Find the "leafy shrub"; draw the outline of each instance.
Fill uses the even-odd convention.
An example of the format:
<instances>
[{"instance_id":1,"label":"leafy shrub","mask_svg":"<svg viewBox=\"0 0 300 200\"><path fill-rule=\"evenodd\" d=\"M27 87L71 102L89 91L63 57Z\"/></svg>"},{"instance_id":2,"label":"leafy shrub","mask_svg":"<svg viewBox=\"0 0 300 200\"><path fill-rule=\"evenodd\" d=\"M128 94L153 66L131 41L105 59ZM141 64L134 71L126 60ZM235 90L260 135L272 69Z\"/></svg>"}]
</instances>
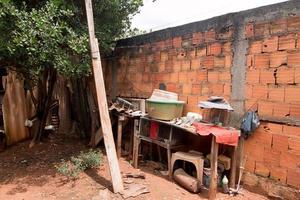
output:
<instances>
[{"instance_id":1,"label":"leafy shrub","mask_svg":"<svg viewBox=\"0 0 300 200\"><path fill-rule=\"evenodd\" d=\"M90 150L87 152L80 152L80 153L77 157L72 156L70 160L71 161L66 161L62 160L62 161L59 165L55 166L57 172L68 177L76 178L79 174L81 172L91 168L94 168L100 165L102 160L102 153L98 151L94 150Z\"/></svg>"}]
</instances>

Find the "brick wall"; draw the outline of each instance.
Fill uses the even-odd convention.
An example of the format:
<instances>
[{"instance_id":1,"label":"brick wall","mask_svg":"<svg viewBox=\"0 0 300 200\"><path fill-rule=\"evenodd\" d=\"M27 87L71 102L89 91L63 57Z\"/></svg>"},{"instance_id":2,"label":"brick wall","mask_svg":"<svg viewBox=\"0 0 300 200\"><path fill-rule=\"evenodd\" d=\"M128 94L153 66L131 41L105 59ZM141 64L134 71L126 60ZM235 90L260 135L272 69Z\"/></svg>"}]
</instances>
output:
<instances>
[{"instance_id":1,"label":"brick wall","mask_svg":"<svg viewBox=\"0 0 300 200\"><path fill-rule=\"evenodd\" d=\"M247 23L245 30L246 37L249 41L249 45L247 57L246 92L246 108L252 108L257 109L260 116L264 119L271 121L282 122L287 121L296 123L300 116L300 17L295 17L283 18L272 21L254 22ZM253 136L246 142L245 151L248 156L246 170L262 176L274 179L286 184L300 188L300 127L279 124L277 123L263 123Z\"/></svg>"},{"instance_id":2,"label":"brick wall","mask_svg":"<svg viewBox=\"0 0 300 200\"><path fill-rule=\"evenodd\" d=\"M300 188L300 70L300 4L296 1L290 1L284 3L226 15L202 21L119 41L113 57L108 59L115 59L115 66L106 65L116 69L116 85L109 85L117 96L130 97L149 98L153 90L161 85L165 86L167 90L178 93L181 100L186 102L184 113L189 111L202 112L197 106L198 102L212 95L224 96L236 108L238 113L243 113L250 108L258 111L259 115L263 119L261 127L245 142L244 152L247 156L246 170L258 176L266 177L278 184ZM240 116L234 119L238 121Z\"/></svg>"}]
</instances>

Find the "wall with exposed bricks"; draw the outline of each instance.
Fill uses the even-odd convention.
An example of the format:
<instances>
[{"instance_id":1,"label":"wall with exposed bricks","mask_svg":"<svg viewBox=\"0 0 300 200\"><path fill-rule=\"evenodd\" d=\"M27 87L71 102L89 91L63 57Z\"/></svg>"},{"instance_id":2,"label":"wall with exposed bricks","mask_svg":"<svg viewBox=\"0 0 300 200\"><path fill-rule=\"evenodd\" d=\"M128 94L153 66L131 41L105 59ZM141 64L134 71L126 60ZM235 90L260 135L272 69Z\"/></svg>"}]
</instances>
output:
<instances>
[{"instance_id":1,"label":"wall with exposed bricks","mask_svg":"<svg viewBox=\"0 0 300 200\"><path fill-rule=\"evenodd\" d=\"M261 126L245 143L245 152L247 156L246 171L274 180L274 182L293 187L300 188L300 76L300 1L290 1L282 3L226 15L177 27L167 29L119 41L112 57L108 58L111 62L108 66L115 71L113 80L114 84L107 84L116 96L130 97L149 98L154 88L164 87L169 91L178 93L180 99L186 102L184 113L189 111L202 112L197 106L198 101L207 99L210 95L218 95L223 96L232 104L236 111L232 118L232 124L239 124L243 113L249 109L257 110L263 120Z\"/></svg>"}]
</instances>

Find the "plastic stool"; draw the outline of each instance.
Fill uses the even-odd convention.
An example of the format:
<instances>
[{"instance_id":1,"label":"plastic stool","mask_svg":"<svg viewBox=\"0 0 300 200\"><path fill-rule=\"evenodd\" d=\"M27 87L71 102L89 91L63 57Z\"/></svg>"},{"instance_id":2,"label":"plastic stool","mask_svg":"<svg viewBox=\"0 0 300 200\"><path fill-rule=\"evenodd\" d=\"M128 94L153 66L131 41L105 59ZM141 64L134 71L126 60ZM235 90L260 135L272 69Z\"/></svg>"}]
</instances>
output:
<instances>
[{"instance_id":1,"label":"plastic stool","mask_svg":"<svg viewBox=\"0 0 300 200\"><path fill-rule=\"evenodd\" d=\"M172 154L171 163L171 169L169 172L169 178L172 179L173 170L175 162L178 160L187 161L194 164L197 172L197 178L200 182L202 184L203 173L203 169L204 161L203 156L201 156L201 154L194 152L177 152Z\"/></svg>"}]
</instances>

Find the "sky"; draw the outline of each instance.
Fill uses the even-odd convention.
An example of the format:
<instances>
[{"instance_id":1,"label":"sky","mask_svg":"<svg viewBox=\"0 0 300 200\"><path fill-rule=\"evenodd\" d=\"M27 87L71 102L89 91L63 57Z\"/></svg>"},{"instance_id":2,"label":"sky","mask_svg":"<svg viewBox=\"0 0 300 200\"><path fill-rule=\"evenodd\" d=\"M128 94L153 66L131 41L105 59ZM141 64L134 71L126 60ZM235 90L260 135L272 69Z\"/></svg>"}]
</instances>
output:
<instances>
[{"instance_id":1,"label":"sky","mask_svg":"<svg viewBox=\"0 0 300 200\"><path fill-rule=\"evenodd\" d=\"M132 20L132 28L137 28L141 30L150 31L154 31L170 27L172 27L188 23L202 20L221 15L229 13L234 12L245 10L262 6L287 1L285 0L157 0L154 2L151 0L144 0L144 5L141 9L139 14L135 15Z\"/></svg>"}]
</instances>

